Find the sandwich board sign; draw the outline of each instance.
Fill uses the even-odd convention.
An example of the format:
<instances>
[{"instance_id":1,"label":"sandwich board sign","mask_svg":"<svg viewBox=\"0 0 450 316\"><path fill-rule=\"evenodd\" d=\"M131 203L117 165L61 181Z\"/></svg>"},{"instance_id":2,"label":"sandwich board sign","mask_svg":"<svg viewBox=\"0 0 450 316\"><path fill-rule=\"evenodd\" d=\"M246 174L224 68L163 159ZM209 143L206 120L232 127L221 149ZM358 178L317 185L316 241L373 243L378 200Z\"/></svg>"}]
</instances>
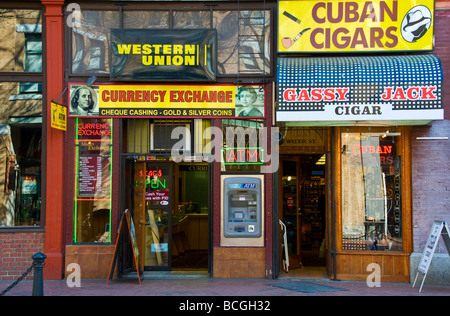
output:
<instances>
[{"instance_id":1,"label":"sandwich board sign","mask_svg":"<svg viewBox=\"0 0 450 316\"><path fill-rule=\"evenodd\" d=\"M421 292L427 273L431 264L432 259L437 245L440 237L442 236L444 242L448 253L450 256L450 231L448 226L446 222L442 221L434 221L422 256L417 269L418 270L413 284L412 286L414 287L418 277L419 273L423 273L423 277L419 292Z\"/></svg>"},{"instance_id":2,"label":"sandwich board sign","mask_svg":"<svg viewBox=\"0 0 450 316\"><path fill-rule=\"evenodd\" d=\"M129 239L131 246L133 254L133 262L137 272L139 283L141 283L142 275L142 271L140 271L137 258L139 254L135 238L135 229L133 219L131 215L127 208L122 215L118 231L118 234L116 243L113 257L111 263L106 285L113 277L114 272L116 264L122 244L122 235L128 233Z\"/></svg>"}]
</instances>

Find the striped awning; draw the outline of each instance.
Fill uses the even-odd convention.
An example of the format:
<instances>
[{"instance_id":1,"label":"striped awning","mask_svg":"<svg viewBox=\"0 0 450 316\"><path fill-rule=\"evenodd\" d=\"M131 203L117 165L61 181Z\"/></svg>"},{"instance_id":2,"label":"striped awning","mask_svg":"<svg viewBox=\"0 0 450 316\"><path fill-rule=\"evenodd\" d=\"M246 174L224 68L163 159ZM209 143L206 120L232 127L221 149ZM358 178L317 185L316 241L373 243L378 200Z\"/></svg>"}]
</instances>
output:
<instances>
[{"instance_id":1,"label":"striped awning","mask_svg":"<svg viewBox=\"0 0 450 316\"><path fill-rule=\"evenodd\" d=\"M277 122L298 122L293 125L354 125L358 123L369 124L386 124L405 125L424 124L434 120L440 120L444 118L442 97L443 73L441 62L438 57L430 54L421 55L326 57L282 57L278 59L277 72L278 89L277 94Z\"/></svg>"}]
</instances>

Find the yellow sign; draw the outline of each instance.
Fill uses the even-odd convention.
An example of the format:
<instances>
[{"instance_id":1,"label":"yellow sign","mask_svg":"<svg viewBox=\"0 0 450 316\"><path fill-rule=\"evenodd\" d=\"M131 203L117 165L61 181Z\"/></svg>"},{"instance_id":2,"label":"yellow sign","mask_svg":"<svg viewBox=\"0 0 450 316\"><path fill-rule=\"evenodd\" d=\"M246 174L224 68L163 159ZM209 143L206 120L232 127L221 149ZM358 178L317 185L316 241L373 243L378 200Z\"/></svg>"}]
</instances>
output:
<instances>
[{"instance_id":1,"label":"yellow sign","mask_svg":"<svg viewBox=\"0 0 450 316\"><path fill-rule=\"evenodd\" d=\"M264 117L264 86L256 86L246 85L240 86L230 85L143 85L111 84L113 85L98 85L99 116L118 117L142 116L151 117L233 117L237 116L258 117Z\"/></svg>"},{"instance_id":2,"label":"yellow sign","mask_svg":"<svg viewBox=\"0 0 450 316\"><path fill-rule=\"evenodd\" d=\"M51 127L65 131L67 130L67 107L64 106L56 103L55 102L51 102Z\"/></svg>"},{"instance_id":3,"label":"yellow sign","mask_svg":"<svg viewBox=\"0 0 450 316\"><path fill-rule=\"evenodd\" d=\"M382 0L367 1L355 0L351 1L339 0L330 0L326 1L279 1L279 37L278 52L315 53L335 52L414 51L429 51L433 49L434 0Z\"/></svg>"}]
</instances>

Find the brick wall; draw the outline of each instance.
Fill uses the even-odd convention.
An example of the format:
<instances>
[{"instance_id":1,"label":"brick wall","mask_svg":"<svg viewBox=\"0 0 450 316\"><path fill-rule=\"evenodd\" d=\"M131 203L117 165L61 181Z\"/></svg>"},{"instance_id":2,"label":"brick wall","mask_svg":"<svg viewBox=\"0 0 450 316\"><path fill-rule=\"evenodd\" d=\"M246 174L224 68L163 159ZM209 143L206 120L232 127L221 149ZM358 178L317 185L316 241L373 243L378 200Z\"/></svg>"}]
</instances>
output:
<instances>
[{"instance_id":1,"label":"brick wall","mask_svg":"<svg viewBox=\"0 0 450 316\"><path fill-rule=\"evenodd\" d=\"M45 236L43 232L19 232L15 233L10 232L6 233L0 233L0 280L16 280L30 267L33 261L31 258L36 252L44 252L44 240ZM27 277L27 279L32 279L34 272L30 272Z\"/></svg>"},{"instance_id":2,"label":"brick wall","mask_svg":"<svg viewBox=\"0 0 450 316\"><path fill-rule=\"evenodd\" d=\"M437 11L435 15L435 49L433 53L440 58L443 65L444 77L444 112L445 120L435 122L428 126L414 127L412 133L412 177L413 199L413 248L415 252L422 252L424 248L433 220L442 220L450 222L450 48L450 11ZM417 140L416 137L448 137L448 140ZM437 252L446 252L442 240L438 246Z\"/></svg>"}]
</instances>

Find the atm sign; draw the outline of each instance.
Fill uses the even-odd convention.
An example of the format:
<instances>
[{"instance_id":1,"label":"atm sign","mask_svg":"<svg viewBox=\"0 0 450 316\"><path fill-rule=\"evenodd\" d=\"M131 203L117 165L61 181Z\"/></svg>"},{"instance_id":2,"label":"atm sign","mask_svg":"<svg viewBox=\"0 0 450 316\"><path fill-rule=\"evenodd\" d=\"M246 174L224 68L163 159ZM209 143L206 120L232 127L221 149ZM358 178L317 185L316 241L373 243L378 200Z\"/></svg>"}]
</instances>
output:
<instances>
[{"instance_id":1,"label":"atm sign","mask_svg":"<svg viewBox=\"0 0 450 316\"><path fill-rule=\"evenodd\" d=\"M256 184L254 183L235 183L233 184L229 184L229 189L254 189L256 188Z\"/></svg>"}]
</instances>

